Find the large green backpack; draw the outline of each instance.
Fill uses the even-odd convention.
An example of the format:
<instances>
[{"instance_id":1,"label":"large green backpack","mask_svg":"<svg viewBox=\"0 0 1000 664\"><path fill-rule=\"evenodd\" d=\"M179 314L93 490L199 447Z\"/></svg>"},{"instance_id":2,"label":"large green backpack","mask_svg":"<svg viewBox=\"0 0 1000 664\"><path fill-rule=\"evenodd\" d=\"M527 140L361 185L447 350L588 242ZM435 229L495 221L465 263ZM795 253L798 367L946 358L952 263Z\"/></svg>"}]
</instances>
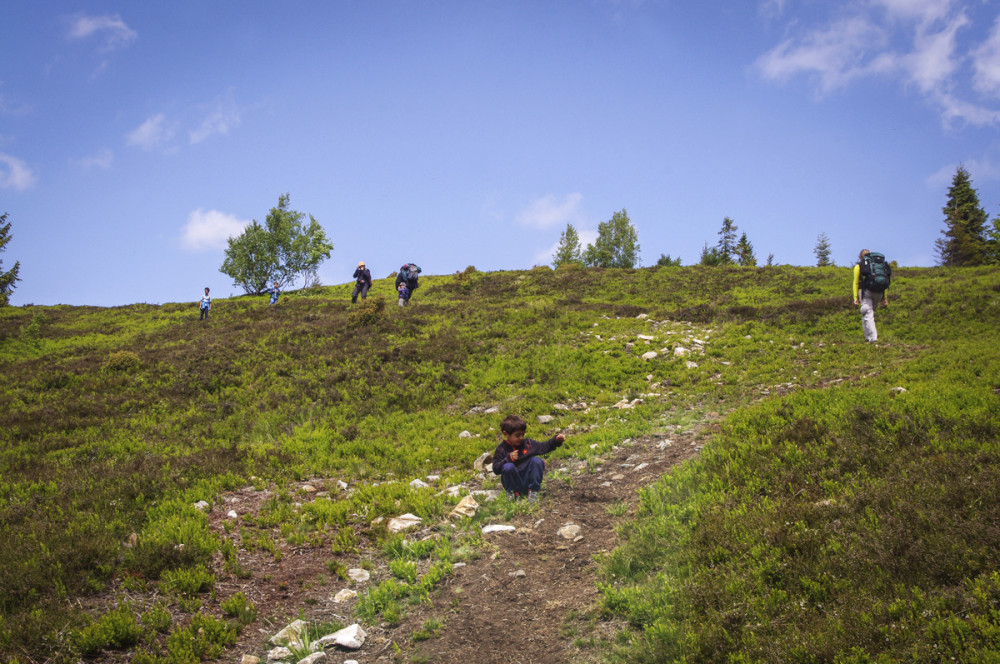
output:
<instances>
[{"instance_id":1,"label":"large green backpack","mask_svg":"<svg viewBox=\"0 0 1000 664\"><path fill-rule=\"evenodd\" d=\"M860 260L860 274L861 280L860 285L863 290L877 292L883 292L889 288L891 280L891 267L882 253L872 252Z\"/></svg>"}]
</instances>

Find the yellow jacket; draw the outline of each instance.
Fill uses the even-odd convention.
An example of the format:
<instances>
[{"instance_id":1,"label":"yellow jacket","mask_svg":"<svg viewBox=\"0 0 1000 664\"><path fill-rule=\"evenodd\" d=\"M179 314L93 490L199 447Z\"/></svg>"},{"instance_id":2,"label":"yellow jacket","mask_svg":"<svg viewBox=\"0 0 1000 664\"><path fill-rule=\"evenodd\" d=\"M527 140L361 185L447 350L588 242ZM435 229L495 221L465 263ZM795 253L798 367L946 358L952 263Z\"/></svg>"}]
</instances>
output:
<instances>
[{"instance_id":1,"label":"yellow jacket","mask_svg":"<svg viewBox=\"0 0 1000 664\"><path fill-rule=\"evenodd\" d=\"M860 263L856 263L853 269L853 280L852 291L855 304L858 304L861 296L859 291L860 283ZM882 302L888 303L886 292L883 292L882 297Z\"/></svg>"}]
</instances>

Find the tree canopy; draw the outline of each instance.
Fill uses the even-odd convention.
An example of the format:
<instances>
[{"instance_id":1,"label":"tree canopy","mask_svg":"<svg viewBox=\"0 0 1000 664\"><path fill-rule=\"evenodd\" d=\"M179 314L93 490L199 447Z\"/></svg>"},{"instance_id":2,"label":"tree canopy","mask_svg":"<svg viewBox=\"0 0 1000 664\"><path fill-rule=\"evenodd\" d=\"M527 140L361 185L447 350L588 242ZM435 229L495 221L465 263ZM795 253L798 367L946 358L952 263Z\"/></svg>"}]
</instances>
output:
<instances>
[{"instance_id":1,"label":"tree canopy","mask_svg":"<svg viewBox=\"0 0 1000 664\"><path fill-rule=\"evenodd\" d=\"M816 267L832 266L834 264L830 257L831 255L831 247L829 239L825 232L821 232L818 237L813 252L817 259Z\"/></svg>"},{"instance_id":2,"label":"tree canopy","mask_svg":"<svg viewBox=\"0 0 1000 664\"><path fill-rule=\"evenodd\" d=\"M743 232L738 243L736 244L734 253L736 261L740 266L751 267L757 266L757 261L752 244L748 239L747 234Z\"/></svg>"},{"instance_id":3,"label":"tree canopy","mask_svg":"<svg viewBox=\"0 0 1000 664\"><path fill-rule=\"evenodd\" d=\"M20 280L18 274L20 265L17 261L9 271L3 271L3 262L0 258L0 306L6 306L9 302L9 298L15 287L16 282ZM7 244L13 238L10 234L11 223L7 221L8 214L5 212L0 217L0 254L4 251Z\"/></svg>"},{"instance_id":4,"label":"tree canopy","mask_svg":"<svg viewBox=\"0 0 1000 664\"><path fill-rule=\"evenodd\" d=\"M717 254L722 265L729 265L735 262L736 250L736 234L738 229L734 221L730 217L725 217L721 228L718 234L719 238L717 246Z\"/></svg>"},{"instance_id":5,"label":"tree canopy","mask_svg":"<svg viewBox=\"0 0 1000 664\"><path fill-rule=\"evenodd\" d=\"M278 205L270 210L263 226L254 219L239 236L229 238L226 256L220 271L233 279L235 284L243 288L247 294L262 294L274 281L282 288L294 282L297 277L313 274L320 263L329 258L333 248L321 226L310 213L308 224L304 224L305 213L289 209L289 194L280 195Z\"/></svg>"},{"instance_id":6,"label":"tree canopy","mask_svg":"<svg viewBox=\"0 0 1000 664\"><path fill-rule=\"evenodd\" d=\"M578 232L572 224L567 224L565 231L561 234L560 241L553 259L553 267L557 268L562 265L574 263L578 264L582 262L581 246Z\"/></svg>"},{"instance_id":7,"label":"tree canopy","mask_svg":"<svg viewBox=\"0 0 1000 664\"><path fill-rule=\"evenodd\" d=\"M971 185L971 180L967 170L960 166L956 171L949 191L947 205L943 208L945 228L935 244L940 264L946 266L972 266L984 264L990 260L991 247L986 236L986 227L988 216L980 204L977 192Z\"/></svg>"},{"instance_id":8,"label":"tree canopy","mask_svg":"<svg viewBox=\"0 0 1000 664\"><path fill-rule=\"evenodd\" d=\"M593 245L588 245L582 256L583 262L587 267L606 267L629 268L637 267L639 261L638 256L640 248L636 231L630 221L626 210L622 208L621 212L615 212L610 220L599 224L598 231L598 236Z\"/></svg>"}]
</instances>

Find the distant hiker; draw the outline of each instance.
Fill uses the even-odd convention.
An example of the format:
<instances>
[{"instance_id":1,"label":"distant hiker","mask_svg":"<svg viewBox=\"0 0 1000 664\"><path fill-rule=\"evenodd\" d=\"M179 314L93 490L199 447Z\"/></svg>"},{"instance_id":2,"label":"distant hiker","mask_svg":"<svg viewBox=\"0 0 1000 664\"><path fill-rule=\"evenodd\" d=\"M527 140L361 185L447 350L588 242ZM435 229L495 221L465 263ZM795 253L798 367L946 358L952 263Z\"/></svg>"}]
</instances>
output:
<instances>
[{"instance_id":1,"label":"distant hiker","mask_svg":"<svg viewBox=\"0 0 1000 664\"><path fill-rule=\"evenodd\" d=\"M368 291L372 285L372 279L370 271L366 267L364 261L360 261L353 275L357 282L352 295L352 304L356 303L359 293L363 300L366 299Z\"/></svg>"},{"instance_id":2,"label":"distant hiker","mask_svg":"<svg viewBox=\"0 0 1000 664\"><path fill-rule=\"evenodd\" d=\"M399 298L398 301L399 306L404 306L407 304L410 297L410 292L407 285L407 282L404 280L397 283L397 289Z\"/></svg>"},{"instance_id":3,"label":"distant hiker","mask_svg":"<svg viewBox=\"0 0 1000 664\"><path fill-rule=\"evenodd\" d=\"M397 290L401 282L405 282L409 292L409 296L412 296L413 292L419 287L418 278L420 272L422 271L420 267L414 263L406 263L400 269L396 276L395 283Z\"/></svg>"},{"instance_id":4,"label":"distant hiker","mask_svg":"<svg viewBox=\"0 0 1000 664\"><path fill-rule=\"evenodd\" d=\"M273 287L265 291L265 293L270 293L269 306L276 304L279 298L281 292L277 281L275 281Z\"/></svg>"},{"instance_id":5,"label":"distant hiker","mask_svg":"<svg viewBox=\"0 0 1000 664\"><path fill-rule=\"evenodd\" d=\"M888 299L886 294L891 278L891 267L882 254L863 249L859 255L859 261L853 268L853 285L852 289L855 307L860 304L860 310L865 341L869 343L875 343L878 339L874 313L880 301L882 306L888 307Z\"/></svg>"},{"instance_id":6,"label":"distant hiker","mask_svg":"<svg viewBox=\"0 0 1000 664\"><path fill-rule=\"evenodd\" d=\"M209 313L211 306L211 298L209 294L210 290L207 286L204 290L204 295L200 302L200 316L199 320L203 320L208 318Z\"/></svg>"},{"instance_id":7,"label":"distant hiker","mask_svg":"<svg viewBox=\"0 0 1000 664\"><path fill-rule=\"evenodd\" d=\"M545 463L541 456L561 446L565 439L564 434L559 434L542 443L525 437L527 423L518 415L508 415L501 423L500 428L505 440L496 447L493 457L493 472L501 477L501 481L509 499L525 496L532 501L537 500L544 474Z\"/></svg>"}]
</instances>

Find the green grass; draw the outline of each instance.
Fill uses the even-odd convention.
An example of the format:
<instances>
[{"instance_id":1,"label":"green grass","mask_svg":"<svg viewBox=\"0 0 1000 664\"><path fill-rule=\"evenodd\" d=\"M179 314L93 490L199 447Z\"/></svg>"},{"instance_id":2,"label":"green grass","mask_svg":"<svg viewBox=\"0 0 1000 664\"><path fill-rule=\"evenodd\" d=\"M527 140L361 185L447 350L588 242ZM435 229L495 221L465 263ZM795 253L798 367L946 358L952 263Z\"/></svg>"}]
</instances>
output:
<instances>
[{"instance_id":1,"label":"green grass","mask_svg":"<svg viewBox=\"0 0 1000 664\"><path fill-rule=\"evenodd\" d=\"M474 458L497 443L499 420L508 412L524 415L534 438L565 430L569 440L552 455L589 457L627 438L692 426L709 412L730 413L701 456L646 491L626 543L601 563L605 610L638 626L620 656L641 661L775 661L778 650L802 661L875 661L884 656L915 661L933 651L961 659L991 644L998 534L994 525L1000 294L1000 275L988 269L898 268L888 308L877 312L882 344L863 345L847 268L689 268L636 270L548 269L424 278L411 307L348 304L351 284L287 294L276 308L253 298L216 299L210 321L200 323L194 303L116 307L5 307L0 312L0 655L65 662L132 637L122 614L85 612L81 601L122 584L133 589L171 588L204 610L219 604L202 569L220 552L226 575L247 578L241 559L254 548L281 557L281 543L318 547L353 562L364 545L356 526L409 511L430 520L445 515L457 499L409 488L409 480L435 472L461 481ZM452 558L476 556L468 541L420 555L384 539L397 576L365 604L372 617L402 611L407 600L423 601ZM250 484L275 489L256 522L247 517L239 545L210 533L204 513L192 504ZM201 632L145 630L139 642L153 657L209 657L230 638L225 628L206 623ZM313 477L343 478L356 490L296 506L287 483ZM644 399L634 411L609 408L622 399ZM528 509L501 501L484 511ZM678 345L695 351L688 358L673 358ZM379 280L373 293L391 291L390 280ZM556 416L549 426L534 423L541 413ZM559 411L554 404L582 404L588 408ZM138 617L153 606L131 608Z\"/></svg>"}]
</instances>

